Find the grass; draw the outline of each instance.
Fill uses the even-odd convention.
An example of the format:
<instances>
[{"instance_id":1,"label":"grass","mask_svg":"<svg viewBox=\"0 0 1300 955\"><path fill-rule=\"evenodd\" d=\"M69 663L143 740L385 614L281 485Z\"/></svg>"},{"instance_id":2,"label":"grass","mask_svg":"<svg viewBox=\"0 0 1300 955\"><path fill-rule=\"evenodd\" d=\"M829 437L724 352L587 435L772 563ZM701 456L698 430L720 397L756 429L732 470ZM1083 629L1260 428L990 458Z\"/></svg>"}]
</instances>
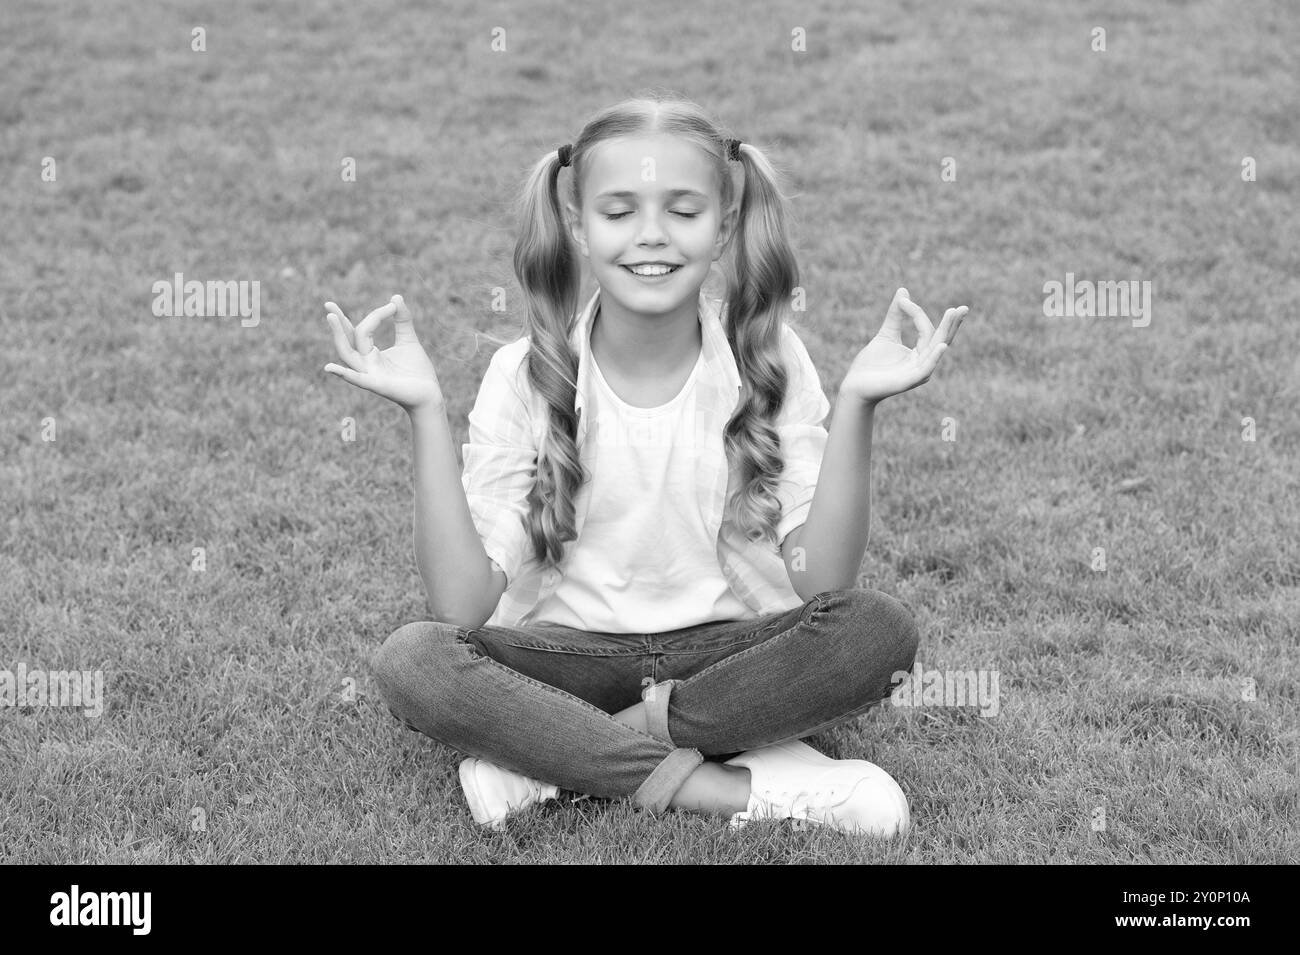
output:
<instances>
[{"instance_id":1,"label":"grass","mask_svg":"<svg viewBox=\"0 0 1300 955\"><path fill-rule=\"evenodd\" d=\"M1038 4L824 4L763 14L741 4L667 4L654 20L611 6L577 20L564 4L351 4L101 5L63 1L5 10L0 39L0 214L6 226L0 321L7 347L0 416L0 666L104 670L105 715L0 707L0 860L38 862L1291 862L1298 852L1296 776L1300 598L1296 302L1300 155L1292 52L1300 36L1296 12L1269 3ZM648 85L671 85L698 100L789 170L808 311L798 322L829 396L901 284L933 315L962 302L973 312L931 383L883 405L877 419L873 533L860 581L909 602L922 625L922 667L1000 671L1001 712L885 706L811 740L833 755L865 757L889 769L911 798L914 826L906 840L885 846L766 824L732 834L718 821L676 814L654 819L602 800L561 801L487 835L472 826L455 778L456 753L398 726L375 695L366 661L390 631L428 615L411 551L410 441L403 413L320 372L334 357L320 302L360 311L404 293L440 371L458 441L495 339L515 338L518 320L491 312L491 289L513 286L509 200L524 169L599 106ZM1071 271L1081 279L1153 281L1153 322L1044 318L1042 285ZM262 321L154 317L151 286L174 274L262 282ZM493 27L506 29L507 53L488 52ZM789 51L792 28L806 29L808 53ZM190 50L193 27L206 27L207 53ZM1089 49L1094 26L1107 28L1106 52ZM342 158L356 158L357 182L341 181ZM1241 180L1243 157L1256 159L1258 181ZM44 156L56 159L57 181L40 180ZM340 440L343 418L356 419L357 441ZM193 547L206 548L206 571L191 571ZM941 182L940 160L951 156L958 179Z\"/></svg>"}]
</instances>

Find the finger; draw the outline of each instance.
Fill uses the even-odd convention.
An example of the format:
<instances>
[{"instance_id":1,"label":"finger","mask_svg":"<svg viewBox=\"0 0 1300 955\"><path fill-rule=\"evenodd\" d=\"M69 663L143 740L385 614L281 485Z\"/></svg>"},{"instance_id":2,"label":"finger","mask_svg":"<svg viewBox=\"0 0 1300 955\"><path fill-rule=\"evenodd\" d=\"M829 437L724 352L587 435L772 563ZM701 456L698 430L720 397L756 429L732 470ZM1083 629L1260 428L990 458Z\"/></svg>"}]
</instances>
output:
<instances>
[{"instance_id":1,"label":"finger","mask_svg":"<svg viewBox=\"0 0 1300 955\"><path fill-rule=\"evenodd\" d=\"M901 329L901 318L904 314L902 303L911 299L906 288L900 286L891 300L887 313L887 318L892 317L896 322L900 322Z\"/></svg>"},{"instance_id":2,"label":"finger","mask_svg":"<svg viewBox=\"0 0 1300 955\"><path fill-rule=\"evenodd\" d=\"M920 306L910 300L910 297L905 296L897 300L905 314L909 316L917 330L918 336L917 347L921 348L928 344L935 331L934 327Z\"/></svg>"},{"instance_id":3,"label":"finger","mask_svg":"<svg viewBox=\"0 0 1300 955\"><path fill-rule=\"evenodd\" d=\"M395 343L418 343L418 338L414 329L412 316L401 295L394 295L391 301L395 308L394 326L395 330Z\"/></svg>"},{"instance_id":4,"label":"finger","mask_svg":"<svg viewBox=\"0 0 1300 955\"><path fill-rule=\"evenodd\" d=\"M362 376L357 372L349 368L342 367L333 363L329 363L324 366L323 370L345 380L350 383L365 388L361 380Z\"/></svg>"},{"instance_id":5,"label":"finger","mask_svg":"<svg viewBox=\"0 0 1300 955\"><path fill-rule=\"evenodd\" d=\"M935 330L932 344L940 342L946 342L948 339L948 333L953 320L953 309L948 309Z\"/></svg>"},{"instance_id":6,"label":"finger","mask_svg":"<svg viewBox=\"0 0 1300 955\"><path fill-rule=\"evenodd\" d=\"M951 311L955 312L952 324L945 340L950 345L955 339L956 334L963 320L969 312L968 306L962 306Z\"/></svg>"},{"instance_id":7,"label":"finger","mask_svg":"<svg viewBox=\"0 0 1300 955\"><path fill-rule=\"evenodd\" d=\"M885 318L877 335L888 340L901 343L901 335L904 313L901 302L908 298L907 289L900 287L893 297L887 309Z\"/></svg>"},{"instance_id":8,"label":"finger","mask_svg":"<svg viewBox=\"0 0 1300 955\"><path fill-rule=\"evenodd\" d=\"M962 317L966 310L964 306L960 308L951 308L946 311L940 324L935 332L934 341L951 344L957 327L960 323Z\"/></svg>"},{"instance_id":9,"label":"finger","mask_svg":"<svg viewBox=\"0 0 1300 955\"><path fill-rule=\"evenodd\" d=\"M354 369L360 369L363 365L361 357L344 334L339 316L332 312L326 314L326 319L331 328L336 349L341 360Z\"/></svg>"},{"instance_id":10,"label":"finger","mask_svg":"<svg viewBox=\"0 0 1300 955\"><path fill-rule=\"evenodd\" d=\"M337 317L349 344L355 347L353 324L343 311L334 302L325 302L327 313L332 313Z\"/></svg>"},{"instance_id":11,"label":"finger","mask_svg":"<svg viewBox=\"0 0 1300 955\"><path fill-rule=\"evenodd\" d=\"M363 356L375 349L372 339L373 334L384 320L394 314L396 307L392 302L372 311L357 325L354 331L356 340L356 349Z\"/></svg>"},{"instance_id":12,"label":"finger","mask_svg":"<svg viewBox=\"0 0 1300 955\"><path fill-rule=\"evenodd\" d=\"M942 342L937 342L928 353L925 358L922 365L922 382L927 381L934 371L947 348L947 344Z\"/></svg>"}]
</instances>

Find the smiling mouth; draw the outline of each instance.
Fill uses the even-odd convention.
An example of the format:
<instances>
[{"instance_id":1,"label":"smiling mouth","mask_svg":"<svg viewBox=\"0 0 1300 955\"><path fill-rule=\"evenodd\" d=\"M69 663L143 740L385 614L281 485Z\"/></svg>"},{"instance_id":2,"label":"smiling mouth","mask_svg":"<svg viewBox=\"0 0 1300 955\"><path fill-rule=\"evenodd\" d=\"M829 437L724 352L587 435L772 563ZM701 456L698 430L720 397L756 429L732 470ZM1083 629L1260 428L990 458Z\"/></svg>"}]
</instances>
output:
<instances>
[{"instance_id":1,"label":"smiling mouth","mask_svg":"<svg viewBox=\"0 0 1300 955\"><path fill-rule=\"evenodd\" d=\"M662 277L673 273L681 268L681 266L673 266L667 267L663 266L643 267L639 270L622 264L620 267L639 277Z\"/></svg>"}]
</instances>

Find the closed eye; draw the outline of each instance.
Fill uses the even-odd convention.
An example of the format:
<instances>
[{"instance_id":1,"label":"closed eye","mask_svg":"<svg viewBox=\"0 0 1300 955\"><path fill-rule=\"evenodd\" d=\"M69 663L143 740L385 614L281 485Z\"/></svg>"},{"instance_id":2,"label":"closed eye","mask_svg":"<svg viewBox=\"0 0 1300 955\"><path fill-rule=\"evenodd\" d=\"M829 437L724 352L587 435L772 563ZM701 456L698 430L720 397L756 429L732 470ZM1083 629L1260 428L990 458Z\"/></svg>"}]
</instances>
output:
<instances>
[{"instance_id":1,"label":"closed eye","mask_svg":"<svg viewBox=\"0 0 1300 955\"><path fill-rule=\"evenodd\" d=\"M611 214L604 214L604 218L608 220L617 220L627 215L633 214L630 212L621 212L623 213ZM673 214L686 218L696 218L700 213L674 212Z\"/></svg>"}]
</instances>

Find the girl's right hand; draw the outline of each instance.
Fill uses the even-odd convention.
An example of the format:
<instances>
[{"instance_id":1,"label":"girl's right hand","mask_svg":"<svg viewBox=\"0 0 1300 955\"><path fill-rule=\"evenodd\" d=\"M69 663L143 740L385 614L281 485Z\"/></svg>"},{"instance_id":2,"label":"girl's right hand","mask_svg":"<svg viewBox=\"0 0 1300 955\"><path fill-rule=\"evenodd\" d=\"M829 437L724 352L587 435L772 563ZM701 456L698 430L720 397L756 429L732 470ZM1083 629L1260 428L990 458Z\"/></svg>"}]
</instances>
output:
<instances>
[{"instance_id":1,"label":"girl's right hand","mask_svg":"<svg viewBox=\"0 0 1300 955\"><path fill-rule=\"evenodd\" d=\"M323 369L357 386L395 402L409 412L421 408L442 406L443 398L434 367L415 334L411 315L400 295L394 295L390 303L371 312L354 328L348 318L334 302L326 302L326 320L330 324L338 354L347 367L329 363ZM394 323L395 341L391 347L379 350L371 338L382 322L391 317Z\"/></svg>"}]
</instances>

